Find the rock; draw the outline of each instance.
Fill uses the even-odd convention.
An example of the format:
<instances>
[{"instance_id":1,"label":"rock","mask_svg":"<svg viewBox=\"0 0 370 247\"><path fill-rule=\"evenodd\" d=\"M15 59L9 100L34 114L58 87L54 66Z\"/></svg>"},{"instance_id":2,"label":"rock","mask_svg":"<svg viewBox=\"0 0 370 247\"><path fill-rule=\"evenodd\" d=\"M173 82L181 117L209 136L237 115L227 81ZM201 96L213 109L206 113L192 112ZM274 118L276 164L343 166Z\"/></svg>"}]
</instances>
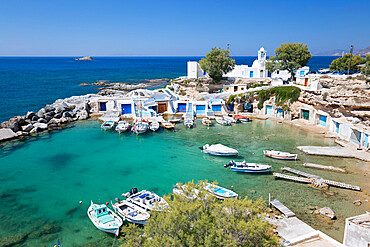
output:
<instances>
[{"instance_id":1,"label":"rock","mask_svg":"<svg viewBox=\"0 0 370 247\"><path fill-rule=\"evenodd\" d=\"M8 128L4 128L0 129L0 141L3 141L11 139L17 137L17 134L12 131L12 129Z\"/></svg>"},{"instance_id":2,"label":"rock","mask_svg":"<svg viewBox=\"0 0 370 247\"><path fill-rule=\"evenodd\" d=\"M32 130L34 128L32 124L27 124L29 125L22 126L22 130L28 132Z\"/></svg>"},{"instance_id":3,"label":"rock","mask_svg":"<svg viewBox=\"0 0 370 247\"><path fill-rule=\"evenodd\" d=\"M2 123L1 124L0 126L3 128L9 128L13 130L13 132L16 132L20 130L21 125L25 125L26 123L24 117L18 116L10 119L9 120Z\"/></svg>"},{"instance_id":4,"label":"rock","mask_svg":"<svg viewBox=\"0 0 370 247\"><path fill-rule=\"evenodd\" d=\"M37 121L37 122L42 123L47 123L47 120L43 118L39 118Z\"/></svg>"},{"instance_id":5,"label":"rock","mask_svg":"<svg viewBox=\"0 0 370 247\"><path fill-rule=\"evenodd\" d=\"M48 122L49 126L55 124L55 125L59 125L61 121L59 120L61 119L54 118L52 119Z\"/></svg>"},{"instance_id":6,"label":"rock","mask_svg":"<svg viewBox=\"0 0 370 247\"><path fill-rule=\"evenodd\" d=\"M88 118L89 116L88 112L86 110L82 110L78 112L77 113L76 115L79 120L84 120Z\"/></svg>"},{"instance_id":7,"label":"rock","mask_svg":"<svg viewBox=\"0 0 370 247\"><path fill-rule=\"evenodd\" d=\"M48 112L46 113L50 112L55 111L55 107L54 107L50 105L46 105L44 108L45 112Z\"/></svg>"},{"instance_id":8,"label":"rock","mask_svg":"<svg viewBox=\"0 0 370 247\"><path fill-rule=\"evenodd\" d=\"M30 134L35 133L38 131L38 128L36 127L34 128L30 131L29 132Z\"/></svg>"},{"instance_id":9,"label":"rock","mask_svg":"<svg viewBox=\"0 0 370 247\"><path fill-rule=\"evenodd\" d=\"M25 116L26 119L32 119L33 116L37 116L35 115L37 114L31 111L27 112L27 114Z\"/></svg>"},{"instance_id":10,"label":"rock","mask_svg":"<svg viewBox=\"0 0 370 247\"><path fill-rule=\"evenodd\" d=\"M332 209L328 207L325 207L315 210L315 214L318 214L322 216L333 220L333 219L337 218L336 217Z\"/></svg>"},{"instance_id":11,"label":"rock","mask_svg":"<svg viewBox=\"0 0 370 247\"><path fill-rule=\"evenodd\" d=\"M44 123L37 123L33 125L35 129L36 127L37 129L38 130L44 130L48 128L48 124Z\"/></svg>"},{"instance_id":12,"label":"rock","mask_svg":"<svg viewBox=\"0 0 370 247\"><path fill-rule=\"evenodd\" d=\"M37 115L33 115L35 116L32 116L31 120L34 121L38 121L39 117Z\"/></svg>"},{"instance_id":13,"label":"rock","mask_svg":"<svg viewBox=\"0 0 370 247\"><path fill-rule=\"evenodd\" d=\"M353 204L357 206L359 206L363 203L362 202L361 200L357 200L353 201Z\"/></svg>"},{"instance_id":14,"label":"rock","mask_svg":"<svg viewBox=\"0 0 370 247\"><path fill-rule=\"evenodd\" d=\"M63 112L62 116L63 118L72 117L72 116L71 112L67 111L65 112Z\"/></svg>"},{"instance_id":15,"label":"rock","mask_svg":"<svg viewBox=\"0 0 370 247\"><path fill-rule=\"evenodd\" d=\"M17 234L3 237L0 238L0 246L4 247L8 247L17 245L22 243L26 240L28 235L24 233L19 233L21 234Z\"/></svg>"},{"instance_id":16,"label":"rock","mask_svg":"<svg viewBox=\"0 0 370 247\"><path fill-rule=\"evenodd\" d=\"M255 190L251 190L251 193L254 194L257 192Z\"/></svg>"},{"instance_id":17,"label":"rock","mask_svg":"<svg viewBox=\"0 0 370 247\"><path fill-rule=\"evenodd\" d=\"M41 118L43 118L45 113L46 113L45 109L43 108L42 108L37 112L37 116Z\"/></svg>"},{"instance_id":18,"label":"rock","mask_svg":"<svg viewBox=\"0 0 370 247\"><path fill-rule=\"evenodd\" d=\"M54 117L55 118L61 118L62 116L62 112L59 112L55 114Z\"/></svg>"},{"instance_id":19,"label":"rock","mask_svg":"<svg viewBox=\"0 0 370 247\"><path fill-rule=\"evenodd\" d=\"M26 136L30 134L27 132L22 131L18 131L17 133L16 131L17 136Z\"/></svg>"},{"instance_id":20,"label":"rock","mask_svg":"<svg viewBox=\"0 0 370 247\"><path fill-rule=\"evenodd\" d=\"M312 181L312 185L317 188L322 189L327 189L328 187L329 186L325 183L323 178L313 178Z\"/></svg>"},{"instance_id":21,"label":"rock","mask_svg":"<svg viewBox=\"0 0 370 247\"><path fill-rule=\"evenodd\" d=\"M318 208L314 206L308 206L308 209L311 210L316 210Z\"/></svg>"}]
</instances>

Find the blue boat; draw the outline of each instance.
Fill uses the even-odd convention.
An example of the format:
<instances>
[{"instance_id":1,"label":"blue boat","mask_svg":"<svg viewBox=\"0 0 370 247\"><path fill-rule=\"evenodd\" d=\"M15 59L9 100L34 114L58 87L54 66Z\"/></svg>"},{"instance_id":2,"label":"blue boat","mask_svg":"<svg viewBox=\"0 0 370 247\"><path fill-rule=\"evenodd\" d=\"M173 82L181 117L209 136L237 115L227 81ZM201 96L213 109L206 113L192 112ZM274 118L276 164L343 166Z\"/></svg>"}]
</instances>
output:
<instances>
[{"instance_id":1,"label":"blue boat","mask_svg":"<svg viewBox=\"0 0 370 247\"><path fill-rule=\"evenodd\" d=\"M204 188L208 193L217 198L222 199L226 199L231 198L236 199L238 196L238 194L230 190L214 184L206 183Z\"/></svg>"},{"instance_id":2,"label":"blue boat","mask_svg":"<svg viewBox=\"0 0 370 247\"><path fill-rule=\"evenodd\" d=\"M230 167L232 171L248 173L261 173L270 172L271 170L271 166L269 165L253 163L248 163L244 160L243 162L236 162L233 160L230 161L230 162L224 165L225 168Z\"/></svg>"}]
</instances>

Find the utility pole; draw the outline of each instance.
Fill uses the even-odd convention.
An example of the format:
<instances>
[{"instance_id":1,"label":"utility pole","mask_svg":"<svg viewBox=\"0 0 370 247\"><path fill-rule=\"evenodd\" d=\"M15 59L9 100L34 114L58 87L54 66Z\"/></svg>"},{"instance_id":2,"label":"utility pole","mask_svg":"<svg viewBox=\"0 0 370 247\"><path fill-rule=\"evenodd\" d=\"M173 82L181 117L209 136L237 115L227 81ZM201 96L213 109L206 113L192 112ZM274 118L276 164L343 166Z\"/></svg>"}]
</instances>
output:
<instances>
[{"instance_id":1,"label":"utility pole","mask_svg":"<svg viewBox=\"0 0 370 247\"><path fill-rule=\"evenodd\" d=\"M352 56L353 50L353 45L351 45L350 50L350 58L349 62L348 71L347 75L349 75L351 63Z\"/></svg>"},{"instance_id":2,"label":"utility pole","mask_svg":"<svg viewBox=\"0 0 370 247\"><path fill-rule=\"evenodd\" d=\"M227 50L229 50L230 44L227 44Z\"/></svg>"}]
</instances>

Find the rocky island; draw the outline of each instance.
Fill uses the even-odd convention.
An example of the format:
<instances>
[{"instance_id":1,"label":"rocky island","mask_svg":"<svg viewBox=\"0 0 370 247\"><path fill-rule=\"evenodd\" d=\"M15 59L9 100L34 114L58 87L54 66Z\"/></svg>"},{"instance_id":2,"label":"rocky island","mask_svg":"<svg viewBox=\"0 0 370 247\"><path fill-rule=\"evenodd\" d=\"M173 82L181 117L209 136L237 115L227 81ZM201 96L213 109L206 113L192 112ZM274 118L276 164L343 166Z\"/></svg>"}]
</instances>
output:
<instances>
[{"instance_id":1,"label":"rocky island","mask_svg":"<svg viewBox=\"0 0 370 247\"><path fill-rule=\"evenodd\" d=\"M75 58L75 60L92 60L94 59L90 56L85 56L81 58Z\"/></svg>"}]
</instances>

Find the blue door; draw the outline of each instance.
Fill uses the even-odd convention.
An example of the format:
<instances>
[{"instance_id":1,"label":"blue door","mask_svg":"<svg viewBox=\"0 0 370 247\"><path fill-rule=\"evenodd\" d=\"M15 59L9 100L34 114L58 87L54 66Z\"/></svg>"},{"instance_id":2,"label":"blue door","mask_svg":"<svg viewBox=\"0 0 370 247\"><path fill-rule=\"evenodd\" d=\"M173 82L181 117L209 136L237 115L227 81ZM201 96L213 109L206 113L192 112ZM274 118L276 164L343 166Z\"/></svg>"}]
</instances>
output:
<instances>
[{"instance_id":1,"label":"blue door","mask_svg":"<svg viewBox=\"0 0 370 247\"><path fill-rule=\"evenodd\" d=\"M364 141L364 147L367 148L369 147L369 134L365 134Z\"/></svg>"},{"instance_id":2,"label":"blue door","mask_svg":"<svg viewBox=\"0 0 370 247\"><path fill-rule=\"evenodd\" d=\"M122 113L123 114L130 114L132 113L131 108L131 104L123 104L121 105Z\"/></svg>"},{"instance_id":3,"label":"blue door","mask_svg":"<svg viewBox=\"0 0 370 247\"><path fill-rule=\"evenodd\" d=\"M100 111L106 111L106 102L101 102L99 103Z\"/></svg>"},{"instance_id":4,"label":"blue door","mask_svg":"<svg viewBox=\"0 0 370 247\"><path fill-rule=\"evenodd\" d=\"M321 115L320 114L319 121L319 125L324 126L326 126L327 116Z\"/></svg>"},{"instance_id":5,"label":"blue door","mask_svg":"<svg viewBox=\"0 0 370 247\"><path fill-rule=\"evenodd\" d=\"M212 111L219 112L221 111L221 105L212 105Z\"/></svg>"},{"instance_id":6,"label":"blue door","mask_svg":"<svg viewBox=\"0 0 370 247\"><path fill-rule=\"evenodd\" d=\"M250 78L253 78L253 71L250 71Z\"/></svg>"},{"instance_id":7,"label":"blue door","mask_svg":"<svg viewBox=\"0 0 370 247\"><path fill-rule=\"evenodd\" d=\"M283 115L283 110L282 109L278 109L277 112L279 114Z\"/></svg>"},{"instance_id":8,"label":"blue door","mask_svg":"<svg viewBox=\"0 0 370 247\"><path fill-rule=\"evenodd\" d=\"M196 113L199 114L205 114L205 105L196 105Z\"/></svg>"},{"instance_id":9,"label":"blue door","mask_svg":"<svg viewBox=\"0 0 370 247\"><path fill-rule=\"evenodd\" d=\"M272 106L266 106L266 114L269 115L273 115L273 113Z\"/></svg>"},{"instance_id":10,"label":"blue door","mask_svg":"<svg viewBox=\"0 0 370 247\"><path fill-rule=\"evenodd\" d=\"M178 106L178 112L186 112L186 103L179 103Z\"/></svg>"},{"instance_id":11,"label":"blue door","mask_svg":"<svg viewBox=\"0 0 370 247\"><path fill-rule=\"evenodd\" d=\"M336 122L336 133L339 133L340 123Z\"/></svg>"}]
</instances>

